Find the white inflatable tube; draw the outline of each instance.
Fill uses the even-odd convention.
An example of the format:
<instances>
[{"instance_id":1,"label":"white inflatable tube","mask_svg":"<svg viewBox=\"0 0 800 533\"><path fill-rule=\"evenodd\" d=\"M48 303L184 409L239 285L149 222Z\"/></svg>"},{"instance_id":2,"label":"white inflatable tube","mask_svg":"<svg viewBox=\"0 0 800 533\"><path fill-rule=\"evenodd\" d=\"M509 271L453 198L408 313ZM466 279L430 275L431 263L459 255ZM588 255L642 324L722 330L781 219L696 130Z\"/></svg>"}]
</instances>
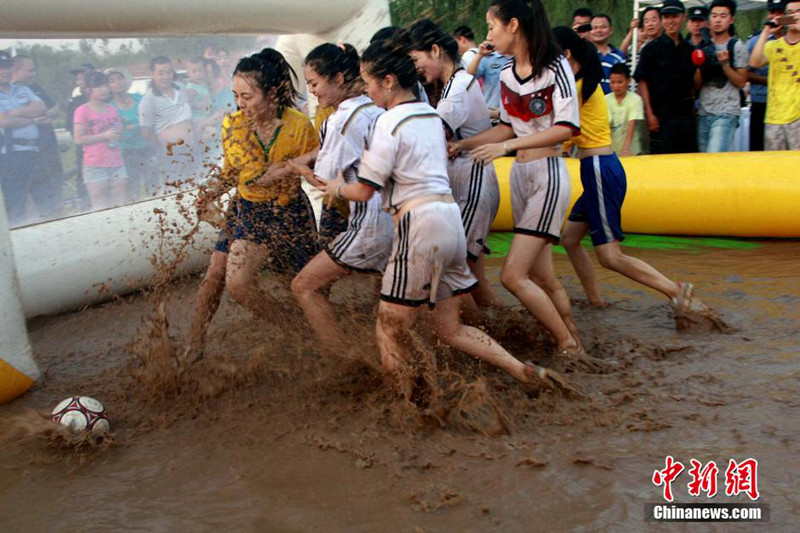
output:
<instances>
[{"instance_id":1,"label":"white inflatable tube","mask_svg":"<svg viewBox=\"0 0 800 533\"><path fill-rule=\"evenodd\" d=\"M32 352L27 335L23 310L20 301L20 293L12 244L10 240L7 218L4 209L0 209L0 404L7 402L25 392L39 376L39 371L32 357ZM0 205L3 205L2 191L0 191Z\"/></svg>"},{"instance_id":2,"label":"white inflatable tube","mask_svg":"<svg viewBox=\"0 0 800 533\"><path fill-rule=\"evenodd\" d=\"M99 2L95 0L3 0L0 21L0 35L18 37L116 37L147 35L228 34L304 33L323 34L331 32L359 17L366 5L382 5L388 18L388 2L368 0L337 0L326 2L311 0L272 1L268 0L147 0Z\"/></svg>"},{"instance_id":3,"label":"white inflatable tube","mask_svg":"<svg viewBox=\"0 0 800 533\"><path fill-rule=\"evenodd\" d=\"M60 312L109 299L113 294L125 294L149 285L158 274L151 261L155 256L162 265L174 262L177 250L185 254L173 276L203 269L219 232L206 224L202 224L191 245L185 246L182 237L190 233L193 223L183 213L193 213L196 197L194 191L180 195L173 195L129 205L18 228L11 231L11 240L16 253L16 263L20 281L24 314L29 317ZM170 233L161 234L165 227Z\"/></svg>"}]
</instances>

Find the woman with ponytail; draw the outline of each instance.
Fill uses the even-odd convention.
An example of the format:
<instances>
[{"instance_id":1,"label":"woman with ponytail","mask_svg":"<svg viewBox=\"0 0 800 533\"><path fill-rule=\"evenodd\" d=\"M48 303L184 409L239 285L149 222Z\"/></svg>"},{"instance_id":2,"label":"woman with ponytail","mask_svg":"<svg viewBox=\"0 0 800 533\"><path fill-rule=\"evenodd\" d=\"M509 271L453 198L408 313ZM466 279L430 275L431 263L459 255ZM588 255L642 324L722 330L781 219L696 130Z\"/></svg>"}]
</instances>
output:
<instances>
[{"instance_id":1,"label":"woman with ponytail","mask_svg":"<svg viewBox=\"0 0 800 533\"><path fill-rule=\"evenodd\" d=\"M238 194L232 199L229 211L196 302L190 342L184 363L190 363L202 357L207 329L218 307L223 289L227 288L234 300L259 318L275 317L277 302L258 287L259 276L268 259L271 267L294 275L301 270L317 250L313 212L296 173L286 162L316 149L318 145L317 135L309 119L293 107L297 94L293 84L294 72L279 51L267 48L261 52L241 59L234 72L233 91L239 110L225 117L222 126L224 164L219 181L211 184L200 208L201 214L214 199L235 187Z\"/></svg>"},{"instance_id":2,"label":"woman with ponytail","mask_svg":"<svg viewBox=\"0 0 800 533\"><path fill-rule=\"evenodd\" d=\"M341 173L345 183L357 183L361 157L366 144L370 126L383 111L366 95L360 75L358 54L352 46L344 44L339 46L327 43L314 48L305 58L304 71L310 92L318 99L320 107L331 107L335 110L320 127L320 147L313 170L307 166L292 164L293 168L316 187L336 180ZM292 281L291 288L309 323L327 350L341 355L347 343L337 323L335 311L326 295L320 292L339 279L353 273L382 273L388 260L393 236L393 223L390 215L382 211L380 194L376 193L368 201L349 201L349 216L344 230L338 233L322 252L315 256ZM336 212L334 208L325 208L320 226L325 226L325 218ZM347 202L337 201L347 207Z\"/></svg>"},{"instance_id":3,"label":"woman with ponytail","mask_svg":"<svg viewBox=\"0 0 800 533\"><path fill-rule=\"evenodd\" d=\"M619 243L625 238L621 228L621 210L627 188L625 171L611 144L611 134L606 101L599 83L603 76L603 70L595 47L567 27L557 27L554 32L575 76L580 97L581 134L573 139L580 163L583 192L573 207L563 232L563 244L587 295L590 305L601 307L609 305L601 296L590 258L580 244L583 237L589 232L599 263L604 267L619 273L639 283L664 294L679 311L685 311L691 300L692 284L682 282L677 284L643 261L623 254Z\"/></svg>"},{"instance_id":4,"label":"woman with ponytail","mask_svg":"<svg viewBox=\"0 0 800 533\"><path fill-rule=\"evenodd\" d=\"M501 282L552 334L556 342L558 356L569 366L581 366L586 359L572 315L569 297L553 271L552 247L559 242L562 224L570 202L570 179L561 154L561 144L580 133L579 100L572 72L555 39L541 0L531 0L530 6L521 0L492 0L487 13L488 41L498 53L513 56L500 75L502 105L499 125L485 132L450 145L451 155L468 149L474 158L487 161L517 152L510 176L512 210L515 222L514 237L501 274Z\"/></svg>"},{"instance_id":5,"label":"woman with ponytail","mask_svg":"<svg viewBox=\"0 0 800 533\"><path fill-rule=\"evenodd\" d=\"M356 181L347 182L340 178L320 186L329 194L356 202L367 202L380 190L384 209L394 216L395 226L391 253L382 281L376 333L383 368L397 379L406 374L402 370L411 359L408 331L416 323L421 306L428 304L435 309L429 317L432 328L442 341L455 348L499 367L521 382L554 387L555 382L546 369L521 363L484 332L461 324L459 316L461 295L473 290L478 283L466 264L466 242L459 209L453 198L447 173L446 141L439 116L432 107L419 101L415 93L418 78L415 66L405 47L389 41L379 41L369 45L362 58L361 71L367 93L377 106L387 110L376 119L361 161ZM400 383L404 394L411 396L411 380Z\"/></svg>"},{"instance_id":6,"label":"woman with ponytail","mask_svg":"<svg viewBox=\"0 0 800 533\"><path fill-rule=\"evenodd\" d=\"M422 19L410 25L406 34L407 45L418 72L429 83L438 82L444 88L436 105L436 112L441 117L448 141L456 141L469 138L491 128L490 114L478 81L462 68L458 51L458 44L450 35L429 19ZM485 274L484 252L488 251L487 242L491 224L498 210L500 199L499 187L494 166L472 158L464 151L448 162L448 173L453 194L460 209L467 242L467 261L479 284L472 296L479 306L495 306L500 303Z\"/></svg>"}]
</instances>

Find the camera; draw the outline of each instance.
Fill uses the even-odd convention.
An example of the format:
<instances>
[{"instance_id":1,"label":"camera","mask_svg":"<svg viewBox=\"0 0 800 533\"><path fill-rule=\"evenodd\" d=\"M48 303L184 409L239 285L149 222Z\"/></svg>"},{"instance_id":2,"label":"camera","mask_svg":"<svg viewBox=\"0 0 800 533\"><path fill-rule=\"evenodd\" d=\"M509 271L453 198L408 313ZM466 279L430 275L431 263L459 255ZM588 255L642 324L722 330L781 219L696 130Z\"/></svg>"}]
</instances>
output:
<instances>
[{"instance_id":1,"label":"camera","mask_svg":"<svg viewBox=\"0 0 800 533\"><path fill-rule=\"evenodd\" d=\"M590 32L592 29L591 23L587 23L581 25L576 28L576 33L580 34Z\"/></svg>"},{"instance_id":2,"label":"camera","mask_svg":"<svg viewBox=\"0 0 800 533\"><path fill-rule=\"evenodd\" d=\"M717 57L717 48L712 39L709 28L701 28L701 35L702 39L697 48L703 52L705 60L701 68L703 81L715 87L720 88L726 84L728 80ZM732 47L728 47L732 60L733 56ZM731 43L735 41L731 40Z\"/></svg>"}]
</instances>

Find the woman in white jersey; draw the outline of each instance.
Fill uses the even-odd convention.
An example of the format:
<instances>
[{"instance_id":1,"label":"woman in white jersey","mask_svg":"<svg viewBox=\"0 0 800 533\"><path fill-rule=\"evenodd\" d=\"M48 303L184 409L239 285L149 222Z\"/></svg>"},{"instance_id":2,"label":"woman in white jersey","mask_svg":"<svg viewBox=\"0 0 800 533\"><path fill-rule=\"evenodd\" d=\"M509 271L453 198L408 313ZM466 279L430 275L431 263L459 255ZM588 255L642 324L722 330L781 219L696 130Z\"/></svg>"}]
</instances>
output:
<instances>
[{"instance_id":1,"label":"woman in white jersey","mask_svg":"<svg viewBox=\"0 0 800 533\"><path fill-rule=\"evenodd\" d=\"M488 41L499 53L514 56L501 73L501 124L488 131L455 143L450 148L451 154L470 149L474 158L490 161L516 150L517 154L510 176L515 235L502 271L501 281L554 336L559 355L570 360L581 360L585 357L571 312L571 304L563 287L554 274L551 246L559 241L561 229L570 202L570 181L560 150L561 144L580 132L578 106L574 77L554 38L541 0L532 0L530 7L521 0L493 0L487 13Z\"/></svg>"},{"instance_id":2,"label":"woman in white jersey","mask_svg":"<svg viewBox=\"0 0 800 533\"><path fill-rule=\"evenodd\" d=\"M446 143L440 120L434 109L418 100L414 93L418 77L413 62L402 48L387 40L370 44L362 57L361 70L367 93L376 105L387 110L376 121L361 160L357 183L348 183L341 179L321 185L328 194L354 201L368 201L376 191L381 191L384 208L395 217L395 230L391 255L383 278L376 330L382 365L386 371L396 373L409 358L409 348L404 341L407 332L415 323L423 304L437 305L431 316L431 325L438 336L450 346L495 365L523 383L551 384L546 370L517 360L490 337L478 329L462 325L459 318L459 295L473 290L477 283L466 263L466 243L460 212L452 196L447 173Z\"/></svg>"},{"instance_id":3,"label":"woman in white jersey","mask_svg":"<svg viewBox=\"0 0 800 533\"><path fill-rule=\"evenodd\" d=\"M491 128L491 122L488 108L478 81L461 67L457 42L447 33L429 19L422 19L410 25L405 36L410 54L420 75L429 83L439 80L444 88L436 107L436 112L442 119L448 141L455 141L468 138ZM471 158L466 151L448 162L448 173L454 197L460 209L467 241L467 259L471 270L479 282L479 286L472 294L478 306L491 306L500 303L485 276L484 252L488 250L487 243L490 227L499 207L500 193L494 166Z\"/></svg>"},{"instance_id":4,"label":"woman in white jersey","mask_svg":"<svg viewBox=\"0 0 800 533\"><path fill-rule=\"evenodd\" d=\"M362 153L371 124L383 111L366 96L360 75L358 54L352 46L326 43L315 48L305 57L304 70L309 89L318 100L320 108L331 107L337 108L320 127L320 147L314 168L295 166L314 186L335 180L341 171L347 184L356 182ZM364 202L350 202L347 228L330 242L325 249L312 259L293 280L291 289L317 335L329 349L338 352L345 343L339 332L334 308L325 295L319 291L352 272L383 272L389 257L393 235L393 221L389 214L381 210L381 194L376 194Z\"/></svg>"}]
</instances>

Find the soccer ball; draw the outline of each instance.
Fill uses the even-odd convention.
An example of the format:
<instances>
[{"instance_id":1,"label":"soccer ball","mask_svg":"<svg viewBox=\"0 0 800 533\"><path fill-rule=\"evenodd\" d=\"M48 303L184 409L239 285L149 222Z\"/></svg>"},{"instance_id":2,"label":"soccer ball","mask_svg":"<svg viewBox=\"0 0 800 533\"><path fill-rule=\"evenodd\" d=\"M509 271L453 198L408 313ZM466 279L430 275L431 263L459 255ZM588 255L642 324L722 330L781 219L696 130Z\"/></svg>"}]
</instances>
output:
<instances>
[{"instance_id":1,"label":"soccer ball","mask_svg":"<svg viewBox=\"0 0 800 533\"><path fill-rule=\"evenodd\" d=\"M51 414L51 420L65 426L76 432L88 430L95 435L101 435L110 431L110 424L103 405L98 401L92 398L84 396L78 397L70 397L65 399L54 408Z\"/></svg>"}]
</instances>

